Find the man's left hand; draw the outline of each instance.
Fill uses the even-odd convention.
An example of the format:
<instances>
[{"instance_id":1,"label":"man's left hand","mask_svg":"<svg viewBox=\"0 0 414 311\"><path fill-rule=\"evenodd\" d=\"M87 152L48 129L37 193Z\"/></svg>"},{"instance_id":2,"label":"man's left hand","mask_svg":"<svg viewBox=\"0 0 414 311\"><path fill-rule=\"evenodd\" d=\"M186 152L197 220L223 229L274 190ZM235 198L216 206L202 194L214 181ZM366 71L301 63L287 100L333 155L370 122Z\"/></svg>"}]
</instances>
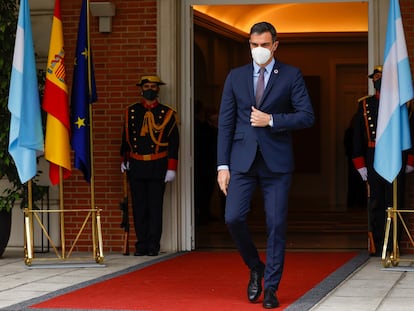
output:
<instances>
[{"instance_id":1,"label":"man's left hand","mask_svg":"<svg viewBox=\"0 0 414 311\"><path fill-rule=\"evenodd\" d=\"M266 113L259 110L253 106L252 105L252 110L250 118L251 125L254 127L265 127L269 126L270 118L271 120L271 115Z\"/></svg>"},{"instance_id":2,"label":"man's left hand","mask_svg":"<svg viewBox=\"0 0 414 311\"><path fill-rule=\"evenodd\" d=\"M165 183L171 182L175 179L176 173L174 170L167 170L165 178Z\"/></svg>"}]
</instances>

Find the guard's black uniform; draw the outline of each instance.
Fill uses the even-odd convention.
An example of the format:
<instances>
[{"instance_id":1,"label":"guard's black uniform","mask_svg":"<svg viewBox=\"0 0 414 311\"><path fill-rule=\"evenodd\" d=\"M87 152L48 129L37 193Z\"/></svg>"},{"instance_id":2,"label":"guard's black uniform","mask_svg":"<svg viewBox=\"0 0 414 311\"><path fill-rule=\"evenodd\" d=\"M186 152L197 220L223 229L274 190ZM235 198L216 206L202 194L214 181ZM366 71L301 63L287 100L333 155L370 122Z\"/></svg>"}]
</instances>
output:
<instances>
[{"instance_id":1,"label":"guard's black uniform","mask_svg":"<svg viewBox=\"0 0 414 311\"><path fill-rule=\"evenodd\" d=\"M379 99L377 95L362 97L358 102L357 118L355 123L353 145L353 162L356 169L359 169L363 167L367 167L367 180L370 190L370 198L368 202L369 213L376 252L376 255L380 255L382 251L383 247L385 231L386 212L387 208L393 206L393 186L376 172L373 166L374 160L376 133L378 115ZM397 178L398 190L398 209L404 208L404 201L403 203L405 181L404 174L406 164L413 162L412 149L403 157L402 169ZM389 239L392 240L392 234Z\"/></svg>"},{"instance_id":2,"label":"guard's black uniform","mask_svg":"<svg viewBox=\"0 0 414 311\"><path fill-rule=\"evenodd\" d=\"M167 170L172 170L176 171L178 158L179 137L176 112L168 106L156 102L150 106L139 103L129 106L126 111L126 119L121 148L121 156L130 163L128 174L132 199L134 223L137 240L136 245L136 255L152 254L157 255L160 249L160 242L162 231L162 211L165 186L165 178Z\"/></svg>"},{"instance_id":3,"label":"guard's black uniform","mask_svg":"<svg viewBox=\"0 0 414 311\"><path fill-rule=\"evenodd\" d=\"M384 238L384 230L386 215L386 210L392 202L392 185L378 174L374 169L373 165L374 161L375 143L377 123L379 100L376 95L365 97L359 100L358 104L357 117L355 124L353 147L353 161L356 169L367 167L367 181L370 188L370 198L368 204L373 236L377 255L379 255L382 249Z\"/></svg>"}]
</instances>

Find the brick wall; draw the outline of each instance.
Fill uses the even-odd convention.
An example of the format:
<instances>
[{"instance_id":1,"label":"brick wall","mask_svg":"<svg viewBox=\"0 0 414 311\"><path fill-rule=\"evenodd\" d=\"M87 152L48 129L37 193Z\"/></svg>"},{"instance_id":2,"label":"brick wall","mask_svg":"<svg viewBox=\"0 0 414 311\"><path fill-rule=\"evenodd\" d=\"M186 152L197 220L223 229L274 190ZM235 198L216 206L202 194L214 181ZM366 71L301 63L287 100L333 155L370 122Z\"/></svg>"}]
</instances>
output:
<instances>
[{"instance_id":1,"label":"brick wall","mask_svg":"<svg viewBox=\"0 0 414 311\"><path fill-rule=\"evenodd\" d=\"M91 44L93 52L98 98L98 102L93 105L93 129L95 185L94 190L95 206L103 210L102 216L102 229L104 245L104 252L121 252L123 231L120 227L121 215L119 204L122 199L123 189L122 176L120 172L120 161L119 150L124 112L125 107L136 102L138 95L138 89L135 85L141 75L156 73L156 15L156 0L112 0L116 7L116 15L112 20L112 33L99 33L98 26L98 17L91 16L90 23ZM81 0L61 1L62 16L65 45L68 89L70 93L72 77L74 53L76 45ZM66 209L79 209L91 207L91 186L83 180L83 176L78 170L73 168L72 176L64 182L64 201ZM67 245L71 245L83 221L85 213L66 213L65 218L65 227L67 235ZM92 251L92 245L89 224L84 233L76 244L75 251ZM131 216L131 236L134 236Z\"/></svg>"}]
</instances>

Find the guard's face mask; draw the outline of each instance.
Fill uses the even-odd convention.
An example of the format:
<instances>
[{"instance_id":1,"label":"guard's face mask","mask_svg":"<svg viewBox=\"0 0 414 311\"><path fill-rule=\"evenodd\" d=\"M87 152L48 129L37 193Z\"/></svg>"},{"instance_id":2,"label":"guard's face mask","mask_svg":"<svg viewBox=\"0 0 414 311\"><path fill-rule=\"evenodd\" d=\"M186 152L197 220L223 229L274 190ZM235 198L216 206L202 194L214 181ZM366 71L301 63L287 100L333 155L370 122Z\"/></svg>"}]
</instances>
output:
<instances>
[{"instance_id":1,"label":"guard's face mask","mask_svg":"<svg viewBox=\"0 0 414 311\"><path fill-rule=\"evenodd\" d=\"M157 98L158 92L154 90L150 89L146 90L145 89L142 93L142 96L146 99L151 101Z\"/></svg>"},{"instance_id":2,"label":"guard's face mask","mask_svg":"<svg viewBox=\"0 0 414 311\"><path fill-rule=\"evenodd\" d=\"M381 79L379 79L373 82L375 90L380 91L381 85Z\"/></svg>"}]
</instances>

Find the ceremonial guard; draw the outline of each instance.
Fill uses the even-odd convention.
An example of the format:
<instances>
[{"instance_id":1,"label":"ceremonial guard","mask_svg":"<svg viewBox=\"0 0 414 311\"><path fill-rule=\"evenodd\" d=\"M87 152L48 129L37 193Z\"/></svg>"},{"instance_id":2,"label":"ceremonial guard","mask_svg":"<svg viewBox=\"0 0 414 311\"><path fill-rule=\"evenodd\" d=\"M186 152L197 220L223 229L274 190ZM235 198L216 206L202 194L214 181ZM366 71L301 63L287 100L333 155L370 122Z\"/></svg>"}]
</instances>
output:
<instances>
[{"instance_id":1,"label":"ceremonial guard","mask_svg":"<svg viewBox=\"0 0 414 311\"><path fill-rule=\"evenodd\" d=\"M374 161L375 145L379 103L382 74L382 66L378 66L374 68L373 73L368 76L372 80L375 90L375 95L365 96L358 100L358 107L354 131L353 144L353 164L358 171L362 178L367 184L368 202L367 200L368 216L368 231L373 237L368 248L372 256L381 256L384 242L386 213L388 207L392 207L393 203L393 191L392 184L380 176L375 170L373 165ZM404 155L402 169L398 177L398 208L403 208L403 203L405 181L404 174L413 171L414 159L411 150Z\"/></svg>"},{"instance_id":2,"label":"ceremonial guard","mask_svg":"<svg viewBox=\"0 0 414 311\"><path fill-rule=\"evenodd\" d=\"M145 255L154 256L159 254L162 229L163 200L166 182L172 182L175 178L178 160L179 136L176 111L158 101L159 86L164 84L157 75L143 76L137 85L141 88L142 101L127 107L121 149L122 158L121 171L127 171L131 194L135 230L137 238L135 256L141 256Z\"/></svg>"}]
</instances>

